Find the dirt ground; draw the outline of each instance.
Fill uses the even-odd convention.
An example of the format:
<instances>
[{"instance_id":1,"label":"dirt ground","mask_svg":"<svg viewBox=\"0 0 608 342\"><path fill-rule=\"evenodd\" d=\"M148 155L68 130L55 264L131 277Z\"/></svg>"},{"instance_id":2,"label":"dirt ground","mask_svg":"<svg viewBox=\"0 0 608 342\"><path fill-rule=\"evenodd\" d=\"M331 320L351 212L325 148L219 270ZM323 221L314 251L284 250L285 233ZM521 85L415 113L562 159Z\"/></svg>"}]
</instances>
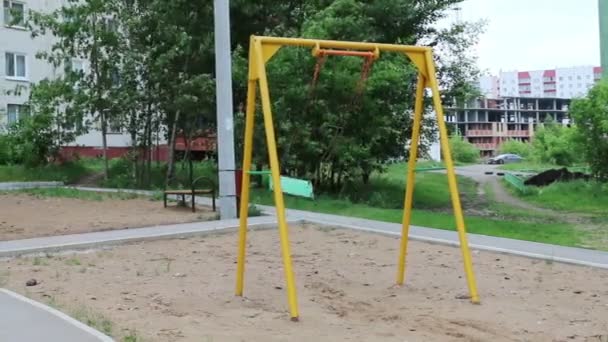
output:
<instances>
[{"instance_id":1,"label":"dirt ground","mask_svg":"<svg viewBox=\"0 0 608 342\"><path fill-rule=\"evenodd\" d=\"M213 219L216 215L208 208L199 207L195 213L184 207L176 207L174 202L167 208L163 208L163 203L144 198L128 199L114 199L106 198L100 201L54 197L41 197L25 194L11 193L0 195L0 206L2 213L0 220L0 240L11 240L45 236L71 234L98 231L190 222Z\"/></svg>"},{"instance_id":2,"label":"dirt ground","mask_svg":"<svg viewBox=\"0 0 608 342\"><path fill-rule=\"evenodd\" d=\"M467 299L459 249L417 242L410 242L407 286L394 288L398 239L346 230L304 225L291 227L291 241L300 307L301 322L289 322L277 230L250 231L244 298L234 297L236 240L235 233L194 238L147 242L82 253L0 260L1 275L6 287L44 302L50 302L69 313L84 307L114 322L113 335L118 338L134 331L146 341L486 341L604 341L608 336L608 271L483 252L473 252L482 305L473 305ZM25 282L33 277L41 284L26 288Z\"/></svg>"}]
</instances>

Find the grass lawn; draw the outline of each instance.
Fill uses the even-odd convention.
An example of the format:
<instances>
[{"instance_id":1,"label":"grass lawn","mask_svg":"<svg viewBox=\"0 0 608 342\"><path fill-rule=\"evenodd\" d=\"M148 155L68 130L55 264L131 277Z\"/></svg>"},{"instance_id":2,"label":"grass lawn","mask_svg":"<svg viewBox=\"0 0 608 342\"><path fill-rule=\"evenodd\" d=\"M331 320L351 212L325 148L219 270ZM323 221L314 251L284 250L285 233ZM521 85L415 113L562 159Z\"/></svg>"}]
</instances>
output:
<instances>
[{"instance_id":1,"label":"grass lawn","mask_svg":"<svg viewBox=\"0 0 608 342\"><path fill-rule=\"evenodd\" d=\"M568 224L558 223L522 222L517 221L497 220L481 217L469 216L465 218L468 232L487 235L568 246L578 246L582 240L582 235ZM288 208L376 220L395 223L401 223L403 210L399 209L388 209L378 208L363 204L355 204L346 200L334 199L323 196L314 200L285 196L286 204ZM455 231L455 224L452 214L425 210L414 209L412 217L412 224L416 225ZM274 205L272 193L264 190L255 190L252 195L252 202L267 205Z\"/></svg>"},{"instance_id":2,"label":"grass lawn","mask_svg":"<svg viewBox=\"0 0 608 342\"><path fill-rule=\"evenodd\" d=\"M565 166L561 166L552 164L545 164L533 162L528 162L524 161L519 163L513 163L501 165L498 168L502 170L513 171L542 172L551 169L560 169ZM566 167L571 171L582 171L587 165L574 165L576 166Z\"/></svg>"},{"instance_id":3,"label":"grass lawn","mask_svg":"<svg viewBox=\"0 0 608 342\"><path fill-rule=\"evenodd\" d=\"M11 182L34 181L61 181L67 183L72 183L94 171L84 162L74 162L72 163L66 163L62 165L48 165L41 167L33 168L29 168L19 165L4 165L0 166L0 182Z\"/></svg>"},{"instance_id":4,"label":"grass lawn","mask_svg":"<svg viewBox=\"0 0 608 342\"><path fill-rule=\"evenodd\" d=\"M356 187L356 192L363 200L354 200L350 198L352 202L368 204L374 207L378 207L390 209L399 209L403 207L407 168L405 163L391 164L385 173L376 173L371 176L370 184L366 185L358 184ZM439 209L451 206L450 196L446 174L434 172L417 172L414 190L414 206L421 209ZM476 184L472 179L465 177L458 177L459 192L466 197L472 197L476 196ZM416 168L427 167L433 166L428 164L421 164Z\"/></svg>"},{"instance_id":5,"label":"grass lawn","mask_svg":"<svg viewBox=\"0 0 608 342\"><path fill-rule=\"evenodd\" d=\"M139 195L133 193L123 192L101 192L85 191L68 188L39 188L37 189L30 189L18 190L17 192L33 195L40 198L49 197L71 198L95 201L101 201L105 199L119 199L123 200L134 199L140 197ZM154 196L150 199L159 200L162 198L159 192L159 196Z\"/></svg>"},{"instance_id":6,"label":"grass lawn","mask_svg":"<svg viewBox=\"0 0 608 342\"><path fill-rule=\"evenodd\" d=\"M525 200L540 206L563 211L571 212L584 213L608 217L608 183L588 182L581 180L568 182L557 182L544 187L529 187L529 191L524 195L511 187L509 187L514 194Z\"/></svg>"}]
</instances>

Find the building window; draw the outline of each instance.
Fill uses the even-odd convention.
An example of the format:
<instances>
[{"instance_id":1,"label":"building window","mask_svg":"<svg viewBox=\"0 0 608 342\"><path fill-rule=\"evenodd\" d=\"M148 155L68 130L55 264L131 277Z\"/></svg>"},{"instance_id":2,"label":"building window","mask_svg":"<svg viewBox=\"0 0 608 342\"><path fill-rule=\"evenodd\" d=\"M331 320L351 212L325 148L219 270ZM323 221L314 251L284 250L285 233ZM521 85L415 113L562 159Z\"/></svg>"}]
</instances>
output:
<instances>
[{"instance_id":1,"label":"building window","mask_svg":"<svg viewBox=\"0 0 608 342\"><path fill-rule=\"evenodd\" d=\"M6 26L23 27L25 26L25 22L24 18L25 8L24 3L10 0L4 0L3 3L4 23Z\"/></svg>"},{"instance_id":2,"label":"building window","mask_svg":"<svg viewBox=\"0 0 608 342\"><path fill-rule=\"evenodd\" d=\"M82 60L74 59L70 59L72 60L67 60L65 63L65 72L67 73L72 72L78 74L84 74L85 72L84 62Z\"/></svg>"},{"instance_id":3,"label":"building window","mask_svg":"<svg viewBox=\"0 0 608 342\"><path fill-rule=\"evenodd\" d=\"M559 79L561 81L563 81L563 77L560 76Z\"/></svg>"},{"instance_id":4,"label":"building window","mask_svg":"<svg viewBox=\"0 0 608 342\"><path fill-rule=\"evenodd\" d=\"M568 76L568 80L572 81L570 80L572 80L572 76Z\"/></svg>"},{"instance_id":5,"label":"building window","mask_svg":"<svg viewBox=\"0 0 608 342\"><path fill-rule=\"evenodd\" d=\"M579 74L577 77L577 80L581 80L581 76Z\"/></svg>"},{"instance_id":6,"label":"building window","mask_svg":"<svg viewBox=\"0 0 608 342\"><path fill-rule=\"evenodd\" d=\"M8 123L8 124L12 124L17 122L29 116L29 107L25 105L9 104L7 105Z\"/></svg>"},{"instance_id":7,"label":"building window","mask_svg":"<svg viewBox=\"0 0 608 342\"><path fill-rule=\"evenodd\" d=\"M12 53L7 52L5 55L5 66L6 64L5 72L6 76L14 78L26 79L27 72L26 71L26 57L24 54Z\"/></svg>"}]
</instances>

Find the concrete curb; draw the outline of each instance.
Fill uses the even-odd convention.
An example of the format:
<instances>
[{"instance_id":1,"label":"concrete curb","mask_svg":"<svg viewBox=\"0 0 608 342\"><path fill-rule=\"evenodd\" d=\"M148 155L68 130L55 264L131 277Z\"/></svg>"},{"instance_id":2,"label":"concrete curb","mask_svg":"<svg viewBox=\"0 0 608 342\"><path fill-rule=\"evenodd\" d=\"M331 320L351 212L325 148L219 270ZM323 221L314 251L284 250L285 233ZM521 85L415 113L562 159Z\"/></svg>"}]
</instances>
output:
<instances>
[{"instance_id":1,"label":"concrete curb","mask_svg":"<svg viewBox=\"0 0 608 342\"><path fill-rule=\"evenodd\" d=\"M73 318L59 311L41 303L30 299L14 292L4 289L0 289L0 292L10 297L33 307L41 311L59 319L68 325L80 330L84 333L90 335L95 340L102 342L114 342L114 340L108 336L96 330ZM51 339L58 337L56 336L46 336ZM36 327L27 327L31 329Z\"/></svg>"},{"instance_id":2,"label":"concrete curb","mask_svg":"<svg viewBox=\"0 0 608 342\"><path fill-rule=\"evenodd\" d=\"M19 190L23 189L44 188L49 188L60 187L64 186L64 182L0 182L0 191Z\"/></svg>"},{"instance_id":3,"label":"concrete curb","mask_svg":"<svg viewBox=\"0 0 608 342\"><path fill-rule=\"evenodd\" d=\"M184 238L209 234L230 232L238 228L239 224L238 220L221 220L219 221L211 221L159 226L108 231L27 239L7 241L0 241L0 258L7 258L42 253L55 253L65 251L93 249L135 242L179 238ZM272 217L254 217L249 220L249 226L254 229L270 228L276 226L276 219ZM299 221L290 220L291 225Z\"/></svg>"},{"instance_id":4,"label":"concrete curb","mask_svg":"<svg viewBox=\"0 0 608 342\"><path fill-rule=\"evenodd\" d=\"M546 261L559 262L574 265L608 269L608 263L598 263L550 255L539 253L533 253L512 249L496 247L473 243L469 243L470 249L486 251L503 254L519 256L533 259L537 259ZM323 225L336 226L342 228L356 230L393 237L399 237L402 235L396 232L370 228L354 225L316 220L307 218L302 220L302 222L314 223ZM454 247L458 247L460 245L458 241L438 238L434 238L426 236L413 234L409 234L409 239L411 240Z\"/></svg>"}]
</instances>

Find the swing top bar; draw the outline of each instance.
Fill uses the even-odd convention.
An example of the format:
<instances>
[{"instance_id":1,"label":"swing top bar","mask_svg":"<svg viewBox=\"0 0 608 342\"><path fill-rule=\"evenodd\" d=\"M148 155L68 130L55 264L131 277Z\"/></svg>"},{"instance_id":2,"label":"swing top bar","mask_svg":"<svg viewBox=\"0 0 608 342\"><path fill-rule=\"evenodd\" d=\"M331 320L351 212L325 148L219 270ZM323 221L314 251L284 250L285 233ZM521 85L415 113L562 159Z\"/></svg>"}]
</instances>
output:
<instances>
[{"instance_id":1,"label":"swing top bar","mask_svg":"<svg viewBox=\"0 0 608 342\"><path fill-rule=\"evenodd\" d=\"M316 49L313 53L316 57L333 55L338 56L353 56L360 57L375 58L376 56L374 52L370 51L355 51L345 50L323 49Z\"/></svg>"},{"instance_id":2,"label":"swing top bar","mask_svg":"<svg viewBox=\"0 0 608 342\"><path fill-rule=\"evenodd\" d=\"M376 49L384 51L400 52L405 53L425 53L433 50L429 47L379 43L359 42L342 41L313 39L295 38L269 37L267 36L252 36L253 41L258 41L263 45L278 45L302 47L317 47L321 49L345 49L369 51L375 51Z\"/></svg>"}]
</instances>

